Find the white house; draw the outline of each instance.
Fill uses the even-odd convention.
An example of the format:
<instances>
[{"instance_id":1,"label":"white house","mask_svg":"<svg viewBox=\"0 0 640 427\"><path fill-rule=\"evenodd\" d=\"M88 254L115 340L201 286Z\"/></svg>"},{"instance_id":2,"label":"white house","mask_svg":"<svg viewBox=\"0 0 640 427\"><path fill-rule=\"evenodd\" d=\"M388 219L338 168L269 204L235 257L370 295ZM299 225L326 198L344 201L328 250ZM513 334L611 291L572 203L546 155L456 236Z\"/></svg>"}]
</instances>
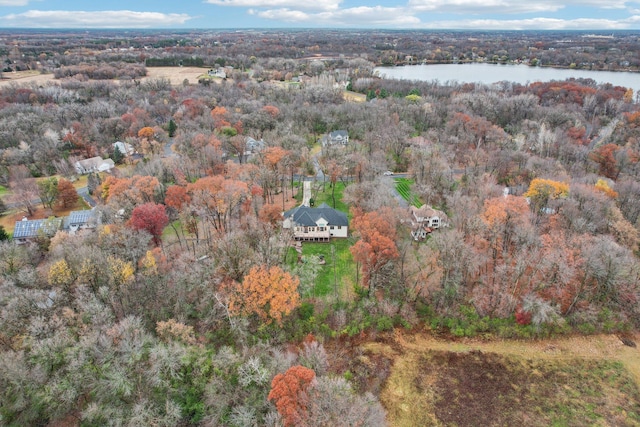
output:
<instances>
[{"instance_id":1,"label":"white house","mask_svg":"<svg viewBox=\"0 0 640 427\"><path fill-rule=\"evenodd\" d=\"M99 156L90 158L78 161L74 164L75 169L78 174L87 174L97 172L107 172L114 168L115 165L112 159L103 159Z\"/></svg>"},{"instance_id":2,"label":"white house","mask_svg":"<svg viewBox=\"0 0 640 427\"><path fill-rule=\"evenodd\" d=\"M344 146L348 144L349 138L348 132L345 130L339 130L328 133L330 134L324 136L321 141L323 146L340 146L340 145Z\"/></svg>"},{"instance_id":3,"label":"white house","mask_svg":"<svg viewBox=\"0 0 640 427\"><path fill-rule=\"evenodd\" d=\"M348 219L345 213L334 209L324 203L315 209L307 206L300 206L283 213L283 228L288 229L293 229L295 239L302 241L329 242L332 237L344 238L348 237Z\"/></svg>"},{"instance_id":4,"label":"white house","mask_svg":"<svg viewBox=\"0 0 640 427\"><path fill-rule=\"evenodd\" d=\"M114 149L117 147L120 152L121 153L126 157L134 154L135 150L131 144L124 142L120 141L116 141L113 145Z\"/></svg>"},{"instance_id":5,"label":"white house","mask_svg":"<svg viewBox=\"0 0 640 427\"><path fill-rule=\"evenodd\" d=\"M430 206L425 204L418 208L414 206L410 206L410 219L412 227L411 236L416 240L424 239L430 233L435 229L449 226L447 216L444 212L434 209Z\"/></svg>"}]
</instances>

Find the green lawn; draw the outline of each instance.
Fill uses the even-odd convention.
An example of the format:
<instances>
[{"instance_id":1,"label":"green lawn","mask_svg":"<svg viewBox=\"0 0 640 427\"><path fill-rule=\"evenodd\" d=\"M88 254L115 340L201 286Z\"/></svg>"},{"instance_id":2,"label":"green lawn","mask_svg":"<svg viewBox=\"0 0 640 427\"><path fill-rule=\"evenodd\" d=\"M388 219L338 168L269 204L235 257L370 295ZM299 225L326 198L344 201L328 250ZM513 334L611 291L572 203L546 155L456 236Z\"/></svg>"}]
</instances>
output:
<instances>
[{"instance_id":1,"label":"green lawn","mask_svg":"<svg viewBox=\"0 0 640 427\"><path fill-rule=\"evenodd\" d=\"M318 274L312 294L313 297L337 296L341 299L346 299L351 293L356 280L356 265L349 249L351 245L350 239L339 238L335 238L329 243L302 243L302 256L311 255L324 256L326 264L322 265ZM292 266L297 260L297 253L295 249L291 248L287 258ZM335 263L331 251L331 246L335 247Z\"/></svg>"},{"instance_id":2,"label":"green lawn","mask_svg":"<svg viewBox=\"0 0 640 427\"><path fill-rule=\"evenodd\" d=\"M395 178L396 188L398 192L407 202L416 207L422 207L423 203L418 196L412 193L411 188L415 182L413 180L405 178Z\"/></svg>"},{"instance_id":3,"label":"green lawn","mask_svg":"<svg viewBox=\"0 0 640 427\"><path fill-rule=\"evenodd\" d=\"M332 192L333 189L330 182L326 182L324 185L324 193L322 189L323 185L321 180L314 184L313 188L318 188L318 190L312 192L314 199L314 205L317 207L326 202L329 206L346 213L349 213L349 208L342 200L343 193L346 185L342 182L337 182L335 185L335 208L333 203Z\"/></svg>"}]
</instances>

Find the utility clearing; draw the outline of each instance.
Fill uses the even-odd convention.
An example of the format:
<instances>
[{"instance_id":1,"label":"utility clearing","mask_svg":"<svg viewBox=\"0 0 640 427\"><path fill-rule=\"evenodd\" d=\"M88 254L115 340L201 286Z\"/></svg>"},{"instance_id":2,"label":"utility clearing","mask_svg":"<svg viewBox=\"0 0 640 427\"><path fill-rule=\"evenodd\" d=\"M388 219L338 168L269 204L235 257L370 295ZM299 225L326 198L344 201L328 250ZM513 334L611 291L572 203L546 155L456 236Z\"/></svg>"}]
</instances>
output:
<instances>
[{"instance_id":1,"label":"utility clearing","mask_svg":"<svg viewBox=\"0 0 640 427\"><path fill-rule=\"evenodd\" d=\"M624 345L617 335L576 336L532 341L443 340L424 332L418 333L396 331L393 336L360 344L355 364L348 367L353 372L367 371L371 375L368 380L359 382L361 387L379 393L381 401L388 411L388 421L390 426L494 426L515 425L538 426L640 426L640 352L638 348ZM372 377L377 375L378 390L371 389ZM630 339L637 343L638 335ZM382 372L387 375L385 379L380 378Z\"/></svg>"}]
</instances>

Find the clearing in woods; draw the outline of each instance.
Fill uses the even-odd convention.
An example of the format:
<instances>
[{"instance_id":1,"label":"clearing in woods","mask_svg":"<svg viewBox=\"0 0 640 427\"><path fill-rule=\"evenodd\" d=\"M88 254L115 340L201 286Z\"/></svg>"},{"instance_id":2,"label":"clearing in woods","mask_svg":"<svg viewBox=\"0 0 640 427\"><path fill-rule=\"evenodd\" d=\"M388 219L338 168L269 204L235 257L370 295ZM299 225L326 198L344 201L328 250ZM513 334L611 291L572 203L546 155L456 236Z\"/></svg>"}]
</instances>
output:
<instances>
[{"instance_id":1,"label":"clearing in woods","mask_svg":"<svg viewBox=\"0 0 640 427\"><path fill-rule=\"evenodd\" d=\"M425 332L416 333L397 330L392 336L356 344L351 350L354 356L348 366L342 366L353 378L358 387L378 394L387 411L389 426L494 426L515 425L538 426L640 426L640 352L638 348L625 346L616 335L574 336L554 339L522 341L443 340Z\"/></svg>"}]
</instances>

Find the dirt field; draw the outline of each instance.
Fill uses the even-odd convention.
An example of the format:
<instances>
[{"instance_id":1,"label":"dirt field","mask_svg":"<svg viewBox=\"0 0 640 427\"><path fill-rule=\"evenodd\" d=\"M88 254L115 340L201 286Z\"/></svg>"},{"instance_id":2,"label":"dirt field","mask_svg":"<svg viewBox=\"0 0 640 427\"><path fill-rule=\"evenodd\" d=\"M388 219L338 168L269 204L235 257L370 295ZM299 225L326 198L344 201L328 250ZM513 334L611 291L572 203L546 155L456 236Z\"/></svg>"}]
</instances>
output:
<instances>
[{"instance_id":1,"label":"dirt field","mask_svg":"<svg viewBox=\"0 0 640 427\"><path fill-rule=\"evenodd\" d=\"M511 341L441 340L425 332L415 333L397 331L393 336L351 345L343 342L336 345L337 356L350 356L348 365L340 368L350 373L361 391L367 390L379 395L388 413L388 421L390 426L501 426L506 425L541 426L640 426L640 349L626 346L615 335L579 336L537 341Z\"/></svg>"},{"instance_id":2,"label":"dirt field","mask_svg":"<svg viewBox=\"0 0 640 427\"><path fill-rule=\"evenodd\" d=\"M190 67L147 67L147 76L141 79L142 82L146 79L168 78L172 85L181 85L186 78L190 84L197 84L198 78L206 72L206 68ZM34 83L38 85L44 85L50 82L56 82L52 74L41 74L36 71L23 71L15 73L4 73L3 78L0 82L0 86L7 85L14 83L21 84L30 84Z\"/></svg>"}]
</instances>

